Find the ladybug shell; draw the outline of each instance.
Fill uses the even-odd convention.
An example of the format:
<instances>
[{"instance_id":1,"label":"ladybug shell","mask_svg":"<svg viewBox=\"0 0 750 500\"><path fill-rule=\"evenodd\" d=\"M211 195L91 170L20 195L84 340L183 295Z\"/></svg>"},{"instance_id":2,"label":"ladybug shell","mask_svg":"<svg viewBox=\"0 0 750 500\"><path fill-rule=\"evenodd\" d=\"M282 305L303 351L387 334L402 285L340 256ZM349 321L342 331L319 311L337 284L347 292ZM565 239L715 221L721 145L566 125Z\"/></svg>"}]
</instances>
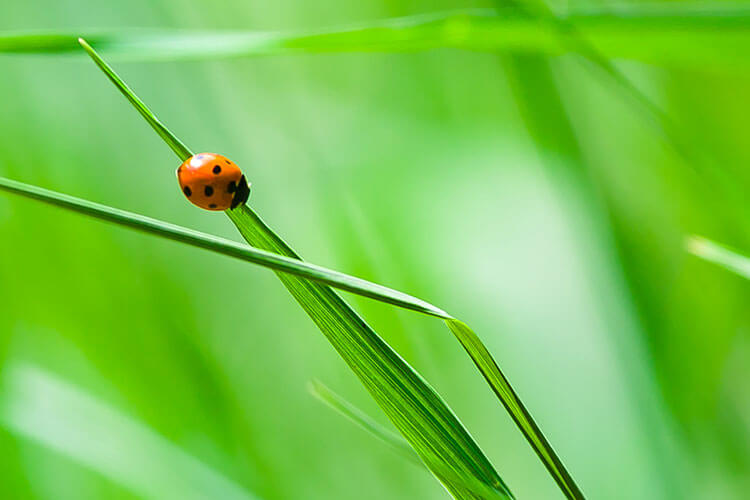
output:
<instances>
[{"instance_id":1,"label":"ladybug shell","mask_svg":"<svg viewBox=\"0 0 750 500\"><path fill-rule=\"evenodd\" d=\"M221 211L233 208L246 201L249 194L249 189L244 176L238 166L222 155L211 153L200 153L186 160L177 170L177 175L180 186L184 194L191 203L206 210Z\"/></svg>"}]
</instances>

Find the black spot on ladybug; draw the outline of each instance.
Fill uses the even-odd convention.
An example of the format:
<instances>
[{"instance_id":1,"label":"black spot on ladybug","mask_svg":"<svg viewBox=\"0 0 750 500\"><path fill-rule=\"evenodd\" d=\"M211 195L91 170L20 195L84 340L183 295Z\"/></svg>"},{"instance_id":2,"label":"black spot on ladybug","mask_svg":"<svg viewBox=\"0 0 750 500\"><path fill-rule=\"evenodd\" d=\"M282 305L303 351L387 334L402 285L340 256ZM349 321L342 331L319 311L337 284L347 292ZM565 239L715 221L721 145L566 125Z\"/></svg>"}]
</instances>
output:
<instances>
[{"instance_id":1,"label":"black spot on ladybug","mask_svg":"<svg viewBox=\"0 0 750 500\"><path fill-rule=\"evenodd\" d=\"M221 167L219 165L215 165L217 166L214 166L213 170L212 170L214 174L218 174L217 175L221 173Z\"/></svg>"},{"instance_id":2,"label":"black spot on ladybug","mask_svg":"<svg viewBox=\"0 0 750 500\"><path fill-rule=\"evenodd\" d=\"M234 181L230 181L227 187L227 192L229 193L233 193L236 191L237 187L236 182Z\"/></svg>"},{"instance_id":3,"label":"black spot on ladybug","mask_svg":"<svg viewBox=\"0 0 750 500\"><path fill-rule=\"evenodd\" d=\"M205 186L204 191L205 196L209 197L213 195L214 191L213 187L211 186Z\"/></svg>"},{"instance_id":4,"label":"black spot on ladybug","mask_svg":"<svg viewBox=\"0 0 750 500\"><path fill-rule=\"evenodd\" d=\"M188 197L189 197L192 195L192 191L190 187L189 186L185 186L183 189L184 194Z\"/></svg>"},{"instance_id":5,"label":"black spot on ladybug","mask_svg":"<svg viewBox=\"0 0 750 500\"><path fill-rule=\"evenodd\" d=\"M227 160L224 161L228 164L231 164L231 161L227 159Z\"/></svg>"},{"instance_id":6,"label":"black spot on ladybug","mask_svg":"<svg viewBox=\"0 0 750 500\"><path fill-rule=\"evenodd\" d=\"M209 208L213 208L211 209L217 208L217 205L212 203L213 204L209 204Z\"/></svg>"},{"instance_id":7,"label":"black spot on ladybug","mask_svg":"<svg viewBox=\"0 0 750 500\"><path fill-rule=\"evenodd\" d=\"M182 171L182 168L184 167L180 166L177 171L179 173L183 172Z\"/></svg>"}]
</instances>

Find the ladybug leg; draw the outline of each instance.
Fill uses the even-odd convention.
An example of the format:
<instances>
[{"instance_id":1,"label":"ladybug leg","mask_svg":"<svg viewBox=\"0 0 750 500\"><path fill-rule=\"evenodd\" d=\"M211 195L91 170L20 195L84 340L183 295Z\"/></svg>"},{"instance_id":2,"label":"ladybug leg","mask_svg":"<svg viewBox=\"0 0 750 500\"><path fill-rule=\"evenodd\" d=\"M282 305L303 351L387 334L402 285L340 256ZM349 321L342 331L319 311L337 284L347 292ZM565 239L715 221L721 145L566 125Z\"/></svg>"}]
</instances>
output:
<instances>
[{"instance_id":1,"label":"ladybug leg","mask_svg":"<svg viewBox=\"0 0 750 500\"><path fill-rule=\"evenodd\" d=\"M250 194L250 188L244 175L242 175L239 182L231 204L231 209L234 209L240 205L245 203L248 199Z\"/></svg>"}]
</instances>

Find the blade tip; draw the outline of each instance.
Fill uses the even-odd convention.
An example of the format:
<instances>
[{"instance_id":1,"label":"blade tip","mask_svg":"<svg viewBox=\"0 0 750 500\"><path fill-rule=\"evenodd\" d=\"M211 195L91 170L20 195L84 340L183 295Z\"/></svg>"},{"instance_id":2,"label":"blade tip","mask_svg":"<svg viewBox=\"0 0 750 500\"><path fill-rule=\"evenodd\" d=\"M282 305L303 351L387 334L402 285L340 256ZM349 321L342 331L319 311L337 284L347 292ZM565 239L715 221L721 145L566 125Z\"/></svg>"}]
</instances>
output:
<instances>
[{"instance_id":1,"label":"blade tip","mask_svg":"<svg viewBox=\"0 0 750 500\"><path fill-rule=\"evenodd\" d=\"M78 37L78 42L84 49L88 51L92 50L92 48L91 47L83 37Z\"/></svg>"}]
</instances>

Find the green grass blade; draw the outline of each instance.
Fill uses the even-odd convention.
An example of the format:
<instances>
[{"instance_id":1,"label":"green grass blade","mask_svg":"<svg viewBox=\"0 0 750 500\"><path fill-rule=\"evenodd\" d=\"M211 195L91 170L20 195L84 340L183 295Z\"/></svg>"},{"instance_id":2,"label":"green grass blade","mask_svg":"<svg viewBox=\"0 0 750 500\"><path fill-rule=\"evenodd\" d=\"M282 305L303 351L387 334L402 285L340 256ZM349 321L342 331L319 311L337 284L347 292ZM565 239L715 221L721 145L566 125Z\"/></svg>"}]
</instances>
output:
<instances>
[{"instance_id":1,"label":"green grass blade","mask_svg":"<svg viewBox=\"0 0 750 500\"><path fill-rule=\"evenodd\" d=\"M493 489L497 497L511 497L510 492L479 448L442 399L411 366L407 363L337 294L329 287L288 275L278 274L282 282L359 378L385 413L415 450L427 466L454 496L461 498L486 498L477 494L472 481ZM227 213L242 235L251 245L293 258L300 257L280 238L246 205ZM455 480L454 476L461 479L461 484Z\"/></svg>"},{"instance_id":2,"label":"green grass blade","mask_svg":"<svg viewBox=\"0 0 750 500\"><path fill-rule=\"evenodd\" d=\"M558 484L567 498L576 499L584 499L583 494L542 432L502 372L494 359L474 331L464 323L456 319L449 319L444 321L462 345L515 422L553 478Z\"/></svg>"},{"instance_id":3,"label":"green grass blade","mask_svg":"<svg viewBox=\"0 0 750 500\"><path fill-rule=\"evenodd\" d=\"M456 485L444 472L448 469L453 470L459 478L471 477L504 493L509 495L507 488L476 445L439 397L333 290L326 286L288 275L277 273L286 287L359 377L386 413L432 471L452 492ZM583 498L561 462L499 369L497 364L476 335L468 326L446 315L449 327L468 353L553 477L571 498ZM226 212L245 240L252 246L299 260L296 253L279 237L246 205ZM450 435L447 448L435 450L428 437L439 435L451 428L459 433ZM409 405L415 401L403 399L403 387L407 380L408 394L421 394L421 409ZM392 373L389 384L383 385L382 381L369 379L367 373L373 371L377 373ZM118 78L114 79L110 78L130 100L139 100ZM435 416L432 422L414 421L415 411ZM453 454L457 448L463 453L457 464ZM107 69L108 76L115 72L96 56ZM401 402L395 407L391 406L394 399ZM409 427L416 422L420 423L420 428ZM352 346L359 346L357 351L351 351ZM461 469L469 463L469 470ZM393 383L400 386L394 391Z\"/></svg>"},{"instance_id":4,"label":"green grass blade","mask_svg":"<svg viewBox=\"0 0 750 500\"><path fill-rule=\"evenodd\" d=\"M730 248L705 238L698 236L691 236L686 243L686 247L688 252L702 259L722 267L734 273L747 279L750 279L750 258L740 254Z\"/></svg>"},{"instance_id":5,"label":"green grass blade","mask_svg":"<svg viewBox=\"0 0 750 500\"><path fill-rule=\"evenodd\" d=\"M176 154L182 161L186 160L194 154L171 132L167 129L151 111L99 55L92 48L84 39L78 37L78 41L95 63L121 92L148 123Z\"/></svg>"},{"instance_id":6,"label":"green grass blade","mask_svg":"<svg viewBox=\"0 0 750 500\"><path fill-rule=\"evenodd\" d=\"M527 15L525 9L509 7L498 13L491 9L442 12L382 20L357 25L296 32L190 32L149 30L108 32L11 32L0 35L0 53L70 53L76 50L76 41L79 36L89 37L98 49L128 58L163 60L253 56L269 54L368 51L412 51L448 47L468 50L517 52L556 55L581 49L581 39L603 57L635 59L648 62L728 66L750 63L750 7L746 4L715 6L701 9L689 4L658 7L631 5L626 9L595 7L572 8L561 21L574 31L561 30L557 23Z\"/></svg>"},{"instance_id":7,"label":"green grass blade","mask_svg":"<svg viewBox=\"0 0 750 500\"><path fill-rule=\"evenodd\" d=\"M434 472L458 498L511 498L509 491L474 442L442 400L410 366L404 361L331 290L323 282L379 300L440 317L448 316L439 309L420 300L376 284L303 262L294 257L269 252L146 217L20 183L0 178L0 189L99 219L257 264L285 273L289 280L281 279L295 290L294 297L305 301L304 306L324 331L332 336L332 343L363 380L392 418L403 432L416 432L423 440L418 442ZM294 286L301 283L316 293L311 297L305 297L305 293ZM442 441L440 452L433 455L432 448ZM308 280L319 281L321 285L314 285ZM419 425L420 418L426 421Z\"/></svg>"},{"instance_id":8,"label":"green grass blade","mask_svg":"<svg viewBox=\"0 0 750 500\"><path fill-rule=\"evenodd\" d=\"M279 278L358 377L394 424L413 447L427 466L455 498L513 498L508 488L478 446L443 400L411 366L405 361L329 286L278 271ZM289 247L244 204L236 209L226 212L247 242L254 247L293 259L300 260L294 251ZM92 48L80 41L94 61L181 159L192 153L185 147L175 148L181 142L159 122L146 106Z\"/></svg>"},{"instance_id":9,"label":"green grass blade","mask_svg":"<svg viewBox=\"0 0 750 500\"><path fill-rule=\"evenodd\" d=\"M444 319L450 329L470 356L493 390L498 396L541 459L556 474L567 474L549 444L481 341L467 325L453 318L444 311L422 300L395 290L348 275L289 257L266 251L136 214L29 185L6 179L0 177L0 189L102 220L246 261L278 271L332 286L376 300ZM237 210L229 215L234 220Z\"/></svg>"},{"instance_id":10,"label":"green grass blade","mask_svg":"<svg viewBox=\"0 0 750 500\"><path fill-rule=\"evenodd\" d=\"M549 444L483 344L471 329L442 310L420 299L386 287L293 258L266 251L129 212L6 179L0 177L0 189L89 216L140 231L201 248L338 288L383 302L444 319L450 329L465 349L545 464L558 474L566 474Z\"/></svg>"},{"instance_id":11,"label":"green grass blade","mask_svg":"<svg viewBox=\"0 0 750 500\"><path fill-rule=\"evenodd\" d=\"M389 446L398 454L405 459L421 467L425 465L411 446L402 438L381 425L361 410L326 386L318 380L312 380L309 385L309 390L312 395L338 413Z\"/></svg>"},{"instance_id":12,"label":"green grass blade","mask_svg":"<svg viewBox=\"0 0 750 500\"><path fill-rule=\"evenodd\" d=\"M9 192L82 214L91 217L200 248L279 271L306 278L373 299L441 318L450 318L447 313L427 302L396 290L326 268L255 248L229 240L168 223L141 215L0 177L0 189Z\"/></svg>"}]
</instances>

